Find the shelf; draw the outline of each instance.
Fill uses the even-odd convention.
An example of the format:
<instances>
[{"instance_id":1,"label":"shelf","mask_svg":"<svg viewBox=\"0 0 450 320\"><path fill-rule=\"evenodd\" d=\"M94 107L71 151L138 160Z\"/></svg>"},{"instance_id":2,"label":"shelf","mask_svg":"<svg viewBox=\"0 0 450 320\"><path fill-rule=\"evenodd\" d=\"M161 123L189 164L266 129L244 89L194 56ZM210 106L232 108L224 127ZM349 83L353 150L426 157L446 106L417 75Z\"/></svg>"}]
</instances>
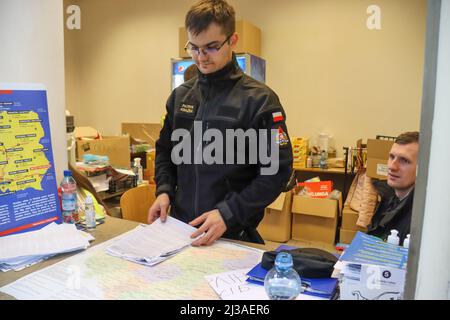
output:
<instances>
[{"instance_id":1,"label":"shelf","mask_svg":"<svg viewBox=\"0 0 450 320\"><path fill-rule=\"evenodd\" d=\"M302 172L315 172L320 173L339 174L345 174L345 169L343 168L331 168L327 169L315 168L299 168L294 166L294 170ZM347 174L351 174L350 170L349 172L348 170Z\"/></svg>"}]
</instances>

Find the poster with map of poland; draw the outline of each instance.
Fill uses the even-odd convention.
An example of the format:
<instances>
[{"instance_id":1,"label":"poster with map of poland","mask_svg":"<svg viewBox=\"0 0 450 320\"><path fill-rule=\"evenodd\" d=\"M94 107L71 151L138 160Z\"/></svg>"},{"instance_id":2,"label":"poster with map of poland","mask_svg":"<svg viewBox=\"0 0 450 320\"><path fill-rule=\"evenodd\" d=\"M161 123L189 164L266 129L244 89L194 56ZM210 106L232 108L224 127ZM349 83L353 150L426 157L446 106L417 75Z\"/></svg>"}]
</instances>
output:
<instances>
[{"instance_id":1,"label":"poster with map of poland","mask_svg":"<svg viewBox=\"0 0 450 320\"><path fill-rule=\"evenodd\" d=\"M39 229L52 222L61 223L61 211L57 191L57 187L52 150L46 91L44 86L39 84L0 84L0 236L29 231Z\"/></svg>"}]
</instances>

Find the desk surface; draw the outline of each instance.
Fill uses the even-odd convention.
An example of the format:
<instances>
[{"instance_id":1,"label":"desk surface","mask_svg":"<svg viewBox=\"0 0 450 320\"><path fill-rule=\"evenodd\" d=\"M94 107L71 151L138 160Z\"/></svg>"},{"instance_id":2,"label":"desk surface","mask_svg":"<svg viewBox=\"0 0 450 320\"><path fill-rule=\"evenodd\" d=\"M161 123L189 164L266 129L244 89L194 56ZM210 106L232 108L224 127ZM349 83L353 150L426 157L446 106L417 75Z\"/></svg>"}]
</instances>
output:
<instances>
[{"instance_id":1,"label":"desk surface","mask_svg":"<svg viewBox=\"0 0 450 320\"><path fill-rule=\"evenodd\" d=\"M104 224L97 226L96 230L91 233L95 237L95 241L91 243L91 247L99 244L113 238L134 228L140 224L137 222L120 219L107 216ZM61 254L42 262L18 272L12 271L4 273L0 273L0 288L36 271L52 265L76 254L77 253L68 253L66 254ZM289 245L307 247L316 247L333 252L333 246L329 245L302 242L291 240L287 244ZM237 241L238 243L264 250L273 250L278 247L281 243L266 241L266 245L261 245ZM14 298L6 294L0 292L0 300L9 300Z\"/></svg>"}]
</instances>

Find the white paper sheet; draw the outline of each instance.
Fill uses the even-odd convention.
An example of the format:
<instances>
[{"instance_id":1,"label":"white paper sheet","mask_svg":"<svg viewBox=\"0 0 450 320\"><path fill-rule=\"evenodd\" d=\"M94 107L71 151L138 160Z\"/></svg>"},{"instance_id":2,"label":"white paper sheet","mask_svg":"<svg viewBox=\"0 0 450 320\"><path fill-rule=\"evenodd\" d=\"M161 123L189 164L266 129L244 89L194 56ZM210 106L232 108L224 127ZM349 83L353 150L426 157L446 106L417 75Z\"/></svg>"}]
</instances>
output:
<instances>
[{"instance_id":1,"label":"white paper sheet","mask_svg":"<svg viewBox=\"0 0 450 320\"><path fill-rule=\"evenodd\" d=\"M86 249L89 245L89 238L83 235L76 229L75 225L66 224L59 225L25 233L2 237L0 239L0 262L32 256L43 256L73 251L80 249Z\"/></svg>"},{"instance_id":2,"label":"white paper sheet","mask_svg":"<svg viewBox=\"0 0 450 320\"><path fill-rule=\"evenodd\" d=\"M196 240L190 237L197 229L185 223L168 216L166 222L162 223L160 219L156 220L152 225L142 226L137 227L130 235L119 240L106 249L107 253L124 259L151 266L161 262L173 255L181 251Z\"/></svg>"}]
</instances>

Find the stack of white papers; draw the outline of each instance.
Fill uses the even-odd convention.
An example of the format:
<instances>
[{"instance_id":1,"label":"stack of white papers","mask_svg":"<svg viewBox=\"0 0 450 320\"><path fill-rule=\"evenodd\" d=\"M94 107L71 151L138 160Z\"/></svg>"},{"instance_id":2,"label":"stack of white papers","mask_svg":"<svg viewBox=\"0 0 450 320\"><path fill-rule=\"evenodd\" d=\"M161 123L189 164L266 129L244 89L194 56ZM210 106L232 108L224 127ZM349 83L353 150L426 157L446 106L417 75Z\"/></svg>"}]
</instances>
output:
<instances>
[{"instance_id":1,"label":"stack of white papers","mask_svg":"<svg viewBox=\"0 0 450 320\"><path fill-rule=\"evenodd\" d=\"M178 253L185 248L191 245L197 239L192 239L191 236L197 229L185 223L168 216L166 222L162 223L160 219L156 220L153 224L145 226L140 226L136 228L127 236L122 238L106 248L106 252L111 255L144 265L151 266L155 265L169 258Z\"/></svg>"},{"instance_id":2,"label":"stack of white papers","mask_svg":"<svg viewBox=\"0 0 450 320\"><path fill-rule=\"evenodd\" d=\"M60 224L52 223L42 229L25 233L0 237L0 270L4 272L12 270L18 271L51 257L57 254L75 251L85 249L89 246L89 241L95 240L90 234L77 230L75 225L71 224Z\"/></svg>"}]
</instances>

